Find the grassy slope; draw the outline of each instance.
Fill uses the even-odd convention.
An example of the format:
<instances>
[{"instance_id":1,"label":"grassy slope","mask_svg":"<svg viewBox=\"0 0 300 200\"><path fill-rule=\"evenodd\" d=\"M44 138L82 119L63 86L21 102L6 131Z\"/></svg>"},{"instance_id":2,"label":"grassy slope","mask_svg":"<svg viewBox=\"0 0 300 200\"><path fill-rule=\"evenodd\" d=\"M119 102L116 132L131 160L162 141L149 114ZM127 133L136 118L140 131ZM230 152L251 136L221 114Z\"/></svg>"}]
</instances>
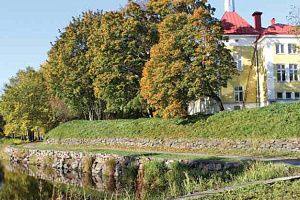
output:
<instances>
[{"instance_id":1,"label":"grassy slope","mask_svg":"<svg viewBox=\"0 0 300 200\"><path fill-rule=\"evenodd\" d=\"M184 119L175 119L171 120L157 119L116 120L108 121L73 121L62 125L52 130L47 136L47 138L107 138L116 137L158 139L175 138L185 138L189 139L202 138L215 138L234 139L251 138L255 139L296 138L300 137L300 102L295 104L275 105L257 109L249 109L231 112L227 111L208 117L201 116Z\"/></svg>"},{"instance_id":2,"label":"grassy slope","mask_svg":"<svg viewBox=\"0 0 300 200\"><path fill-rule=\"evenodd\" d=\"M279 182L272 185L264 185L260 184L240 189L237 190L220 193L212 196L205 196L201 198L197 199L200 200L216 200L214 199L223 200L238 200L243 199L262 200L260 199L269 200L299 200L300 198L300 180L293 182L285 181L287 182Z\"/></svg>"}]
</instances>

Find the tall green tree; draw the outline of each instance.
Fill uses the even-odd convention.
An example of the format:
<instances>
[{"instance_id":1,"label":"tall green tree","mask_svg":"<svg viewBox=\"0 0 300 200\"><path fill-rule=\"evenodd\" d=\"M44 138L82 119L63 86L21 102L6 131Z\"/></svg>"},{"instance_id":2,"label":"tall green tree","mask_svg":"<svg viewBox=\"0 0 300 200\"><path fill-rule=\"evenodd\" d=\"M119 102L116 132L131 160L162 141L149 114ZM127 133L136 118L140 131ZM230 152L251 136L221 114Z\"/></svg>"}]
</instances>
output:
<instances>
[{"instance_id":1,"label":"tall green tree","mask_svg":"<svg viewBox=\"0 0 300 200\"><path fill-rule=\"evenodd\" d=\"M2 115L0 113L0 134L3 134L4 126L5 123Z\"/></svg>"},{"instance_id":2,"label":"tall green tree","mask_svg":"<svg viewBox=\"0 0 300 200\"><path fill-rule=\"evenodd\" d=\"M93 11L88 11L78 17L73 19L70 23L59 36L48 53L49 57L48 63L45 65L43 70L46 77L48 87L52 95L62 100L73 110L78 112L87 119L92 120L96 118L95 116L96 110L99 104L94 94L93 83L93 74L90 74L91 68L91 63L93 59L89 53L90 46L88 43L88 38L92 35L93 28L95 24L101 24L102 11L92 12Z\"/></svg>"},{"instance_id":3,"label":"tall green tree","mask_svg":"<svg viewBox=\"0 0 300 200\"><path fill-rule=\"evenodd\" d=\"M159 43L151 48L151 59L147 62L143 72L143 77L141 83L141 93L151 106L156 108L156 115L166 118L187 116L188 102L204 96L210 97L218 103L220 110L224 110L219 94L220 88L227 85L227 81L236 73L235 64L229 50L225 46L223 42L223 34L221 22L213 17L214 9L204 0L150 0L149 7L158 23L158 27L160 39Z\"/></svg>"},{"instance_id":4,"label":"tall green tree","mask_svg":"<svg viewBox=\"0 0 300 200\"><path fill-rule=\"evenodd\" d=\"M116 117L127 117L141 113L145 104L140 94L140 88L139 84L142 76L142 71L145 64L150 58L150 49L153 44L157 42L157 33L154 24L149 23L147 11L143 9L140 5L130 1L127 7L118 11L108 12L103 15L101 24L89 39L89 44L92 44L91 52L93 59L93 69L91 74L95 74L94 88L96 96L103 103L101 104L108 115L113 115Z\"/></svg>"},{"instance_id":5,"label":"tall green tree","mask_svg":"<svg viewBox=\"0 0 300 200\"><path fill-rule=\"evenodd\" d=\"M3 115L5 122L4 131L5 135L10 136L12 135L17 136L27 136L32 138L33 132L37 136L39 136L47 131L51 126L50 113L50 109L48 101L49 100L48 95L42 74L40 72L36 72L33 68L29 67L25 70L22 70L17 73L17 75L10 80L9 84L6 84L4 88L4 93L1 97L0 106L0 111Z\"/></svg>"}]
</instances>

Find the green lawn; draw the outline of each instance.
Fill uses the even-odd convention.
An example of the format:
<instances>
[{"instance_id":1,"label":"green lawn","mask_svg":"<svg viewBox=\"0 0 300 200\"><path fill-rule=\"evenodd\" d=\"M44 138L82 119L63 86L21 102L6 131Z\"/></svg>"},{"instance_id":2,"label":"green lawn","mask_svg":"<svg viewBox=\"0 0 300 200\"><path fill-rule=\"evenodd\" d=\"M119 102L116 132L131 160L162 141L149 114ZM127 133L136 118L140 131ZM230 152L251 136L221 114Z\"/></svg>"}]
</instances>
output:
<instances>
[{"instance_id":1,"label":"green lawn","mask_svg":"<svg viewBox=\"0 0 300 200\"><path fill-rule=\"evenodd\" d=\"M289 138L300 138L300 103L293 104L281 104L255 109L249 109L238 111L227 111L211 116L196 116L183 119L174 119L170 120L162 119L137 119L102 121L72 121L64 124L52 130L46 137L59 139L70 138L133 138L156 139L192 139L207 138L230 139L266 139Z\"/></svg>"}]
</instances>

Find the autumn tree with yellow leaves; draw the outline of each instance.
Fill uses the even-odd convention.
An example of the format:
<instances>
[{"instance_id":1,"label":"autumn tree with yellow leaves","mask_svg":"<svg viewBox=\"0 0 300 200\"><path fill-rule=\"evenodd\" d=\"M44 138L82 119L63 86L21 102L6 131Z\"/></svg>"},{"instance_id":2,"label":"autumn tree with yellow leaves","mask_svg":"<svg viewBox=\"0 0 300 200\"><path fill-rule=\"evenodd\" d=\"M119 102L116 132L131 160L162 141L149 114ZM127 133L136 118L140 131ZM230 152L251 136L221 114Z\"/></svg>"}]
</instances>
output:
<instances>
[{"instance_id":1,"label":"autumn tree with yellow leaves","mask_svg":"<svg viewBox=\"0 0 300 200\"><path fill-rule=\"evenodd\" d=\"M223 34L221 22L213 17L214 9L204 0L150 0L148 7L152 12L154 17L158 23L158 28L160 40L158 44L154 45L151 49L151 58L146 64L143 73L143 77L141 81L141 94L146 99L148 104L156 110L155 115L165 118L182 117L187 115L188 102L204 96L209 97L217 102L221 110L224 110L222 102L219 96L219 92L220 88L227 85L227 81L236 73L236 69L235 64L229 50L225 46L223 42Z\"/></svg>"}]
</instances>

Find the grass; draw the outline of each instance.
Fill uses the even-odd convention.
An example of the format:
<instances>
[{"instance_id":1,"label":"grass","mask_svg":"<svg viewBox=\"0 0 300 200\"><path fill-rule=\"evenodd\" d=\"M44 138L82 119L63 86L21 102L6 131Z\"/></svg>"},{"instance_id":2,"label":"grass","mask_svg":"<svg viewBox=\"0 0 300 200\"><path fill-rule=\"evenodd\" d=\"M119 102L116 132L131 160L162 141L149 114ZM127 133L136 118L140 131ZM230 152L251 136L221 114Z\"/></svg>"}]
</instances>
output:
<instances>
[{"instance_id":1,"label":"grass","mask_svg":"<svg viewBox=\"0 0 300 200\"><path fill-rule=\"evenodd\" d=\"M172 197L190 194L192 193L232 186L236 186L245 183L261 180L267 180L280 177L295 175L300 173L300 169L284 165L276 165L271 163L261 162L253 162L246 166L242 167L238 170L222 172L208 172L204 170L192 169L188 166L182 163L176 162L171 165L171 170L167 171L165 165L158 161L150 161L145 163L143 183L142 199L164 199L167 197Z\"/></svg>"},{"instance_id":2,"label":"grass","mask_svg":"<svg viewBox=\"0 0 300 200\"><path fill-rule=\"evenodd\" d=\"M67 138L89 138L93 139L102 138L131 138L154 139L194 139L205 138L228 139L267 139L290 138L300 138L300 102L291 104L278 104L261 108L253 109L248 109L237 111L227 111L216 114L212 116L204 116L202 115L190 117L183 119L160 119L156 118L152 119L140 118L142 119L101 121L74 121L66 123L50 131L46 138L64 139Z\"/></svg>"},{"instance_id":3,"label":"grass","mask_svg":"<svg viewBox=\"0 0 300 200\"><path fill-rule=\"evenodd\" d=\"M25 142L19 139L13 139L1 138L0 141L0 145L19 145L23 143Z\"/></svg>"},{"instance_id":4,"label":"grass","mask_svg":"<svg viewBox=\"0 0 300 200\"><path fill-rule=\"evenodd\" d=\"M216 200L214 199L223 200L239 200L243 199L262 200L260 199L269 200L296 200L300 199L300 180L292 182L289 181L281 182L274 183L276 184L268 185L258 184L256 185L232 191L230 191L219 193L212 196L204 196L198 199L199 200Z\"/></svg>"},{"instance_id":5,"label":"grass","mask_svg":"<svg viewBox=\"0 0 300 200\"><path fill-rule=\"evenodd\" d=\"M119 146L97 145L84 144L72 145L48 144L37 144L34 148L42 150L60 150L81 151L85 151L103 153L107 153L121 155L136 155L136 156L140 155L145 156L150 155L154 157L158 157L165 158L165 157L182 159L194 159L203 158L203 156L190 156L174 155L170 153L189 153L215 155L213 156L208 156L212 159L221 159L217 156L227 155L236 156L244 156L267 157L293 158L297 159L300 158L300 153L281 152L271 151L260 151L234 150L205 149L194 150L188 149L184 149L160 147L161 148L153 147L133 147ZM23 148L24 144L19 146L16 146L16 148ZM160 154L155 152L169 152ZM154 153L151 153L152 150Z\"/></svg>"},{"instance_id":6,"label":"grass","mask_svg":"<svg viewBox=\"0 0 300 200\"><path fill-rule=\"evenodd\" d=\"M221 158L223 157L208 156L186 155L175 154L167 153L159 153L143 151L131 151L134 149L127 149L129 150L121 149L104 149L106 148L102 146L88 145L65 145L43 144L39 144L34 147L34 149L45 150L69 151L82 152L87 152L103 154L110 154L128 156L150 157L156 158L160 158L165 159L163 158L180 159L189 159L200 160L207 159L205 160L232 161L240 161L239 159ZM18 148L23 149L20 145Z\"/></svg>"}]
</instances>

